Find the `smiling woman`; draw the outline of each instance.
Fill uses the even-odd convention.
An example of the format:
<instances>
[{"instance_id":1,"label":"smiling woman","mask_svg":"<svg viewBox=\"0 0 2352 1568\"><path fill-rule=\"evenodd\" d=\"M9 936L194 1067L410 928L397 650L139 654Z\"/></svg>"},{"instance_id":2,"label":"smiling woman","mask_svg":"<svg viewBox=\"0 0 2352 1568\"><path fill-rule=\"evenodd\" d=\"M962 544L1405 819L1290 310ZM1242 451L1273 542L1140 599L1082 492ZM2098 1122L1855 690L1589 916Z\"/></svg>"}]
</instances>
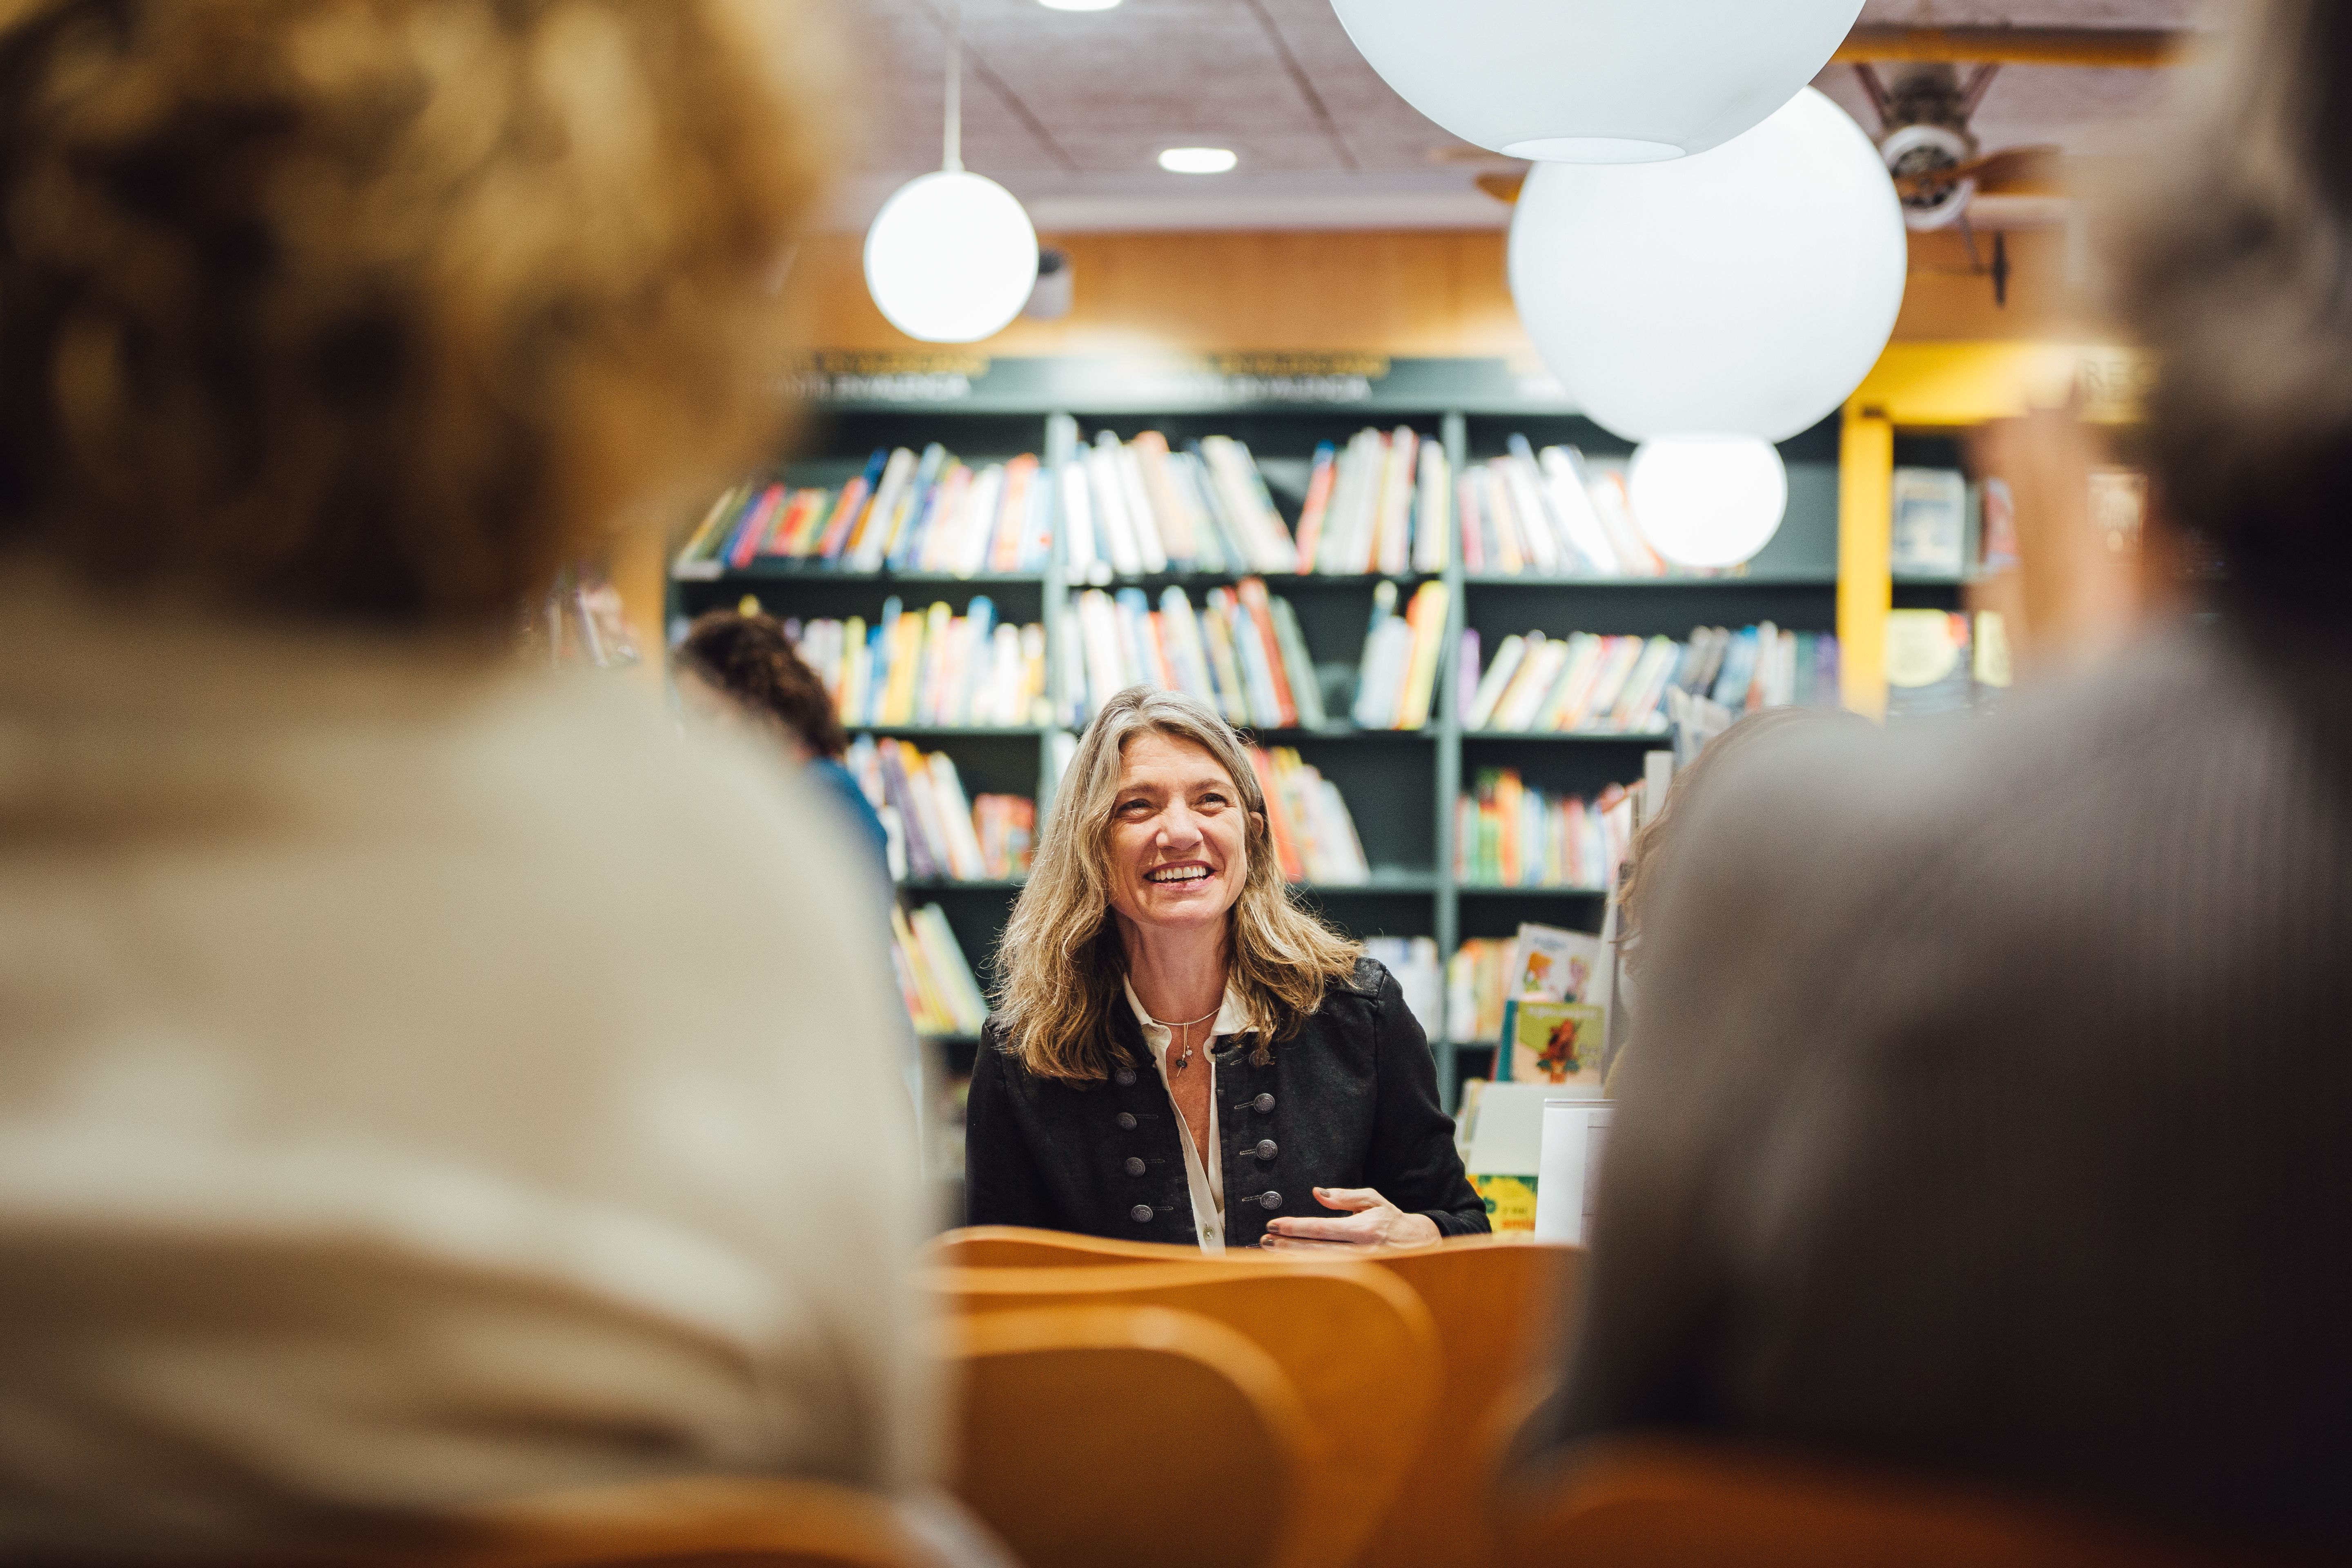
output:
<instances>
[{"instance_id":1,"label":"smiling woman","mask_svg":"<svg viewBox=\"0 0 2352 1568\"><path fill-rule=\"evenodd\" d=\"M1235 1245L1287 1247L1412 1245L1488 1228L1483 1206L1462 1173L1424 1036L1387 970L1292 903L1274 853L1264 800L1236 734L1207 707L1180 695L1134 687L1110 700L1083 736L999 952L1003 990L976 1064L967 1123L969 1217L972 1224L1010 1224L1196 1245L1212 1255Z\"/></svg>"}]
</instances>

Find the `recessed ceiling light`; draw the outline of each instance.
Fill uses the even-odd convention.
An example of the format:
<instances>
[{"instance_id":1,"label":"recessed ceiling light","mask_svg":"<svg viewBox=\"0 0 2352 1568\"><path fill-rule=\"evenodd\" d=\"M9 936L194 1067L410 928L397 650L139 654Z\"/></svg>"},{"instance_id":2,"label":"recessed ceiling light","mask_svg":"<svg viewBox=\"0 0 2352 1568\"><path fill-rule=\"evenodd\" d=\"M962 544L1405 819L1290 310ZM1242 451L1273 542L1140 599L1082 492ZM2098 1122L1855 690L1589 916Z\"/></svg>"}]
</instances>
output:
<instances>
[{"instance_id":1,"label":"recessed ceiling light","mask_svg":"<svg viewBox=\"0 0 2352 1568\"><path fill-rule=\"evenodd\" d=\"M1040 4L1046 8L1063 11L1080 12L1102 11L1116 7L1121 0L1040 0Z\"/></svg>"},{"instance_id":2,"label":"recessed ceiling light","mask_svg":"<svg viewBox=\"0 0 2352 1568\"><path fill-rule=\"evenodd\" d=\"M1213 174L1229 172L1237 165L1236 154L1229 149L1204 147L1169 148L1159 154L1160 166L1169 172L1194 174Z\"/></svg>"}]
</instances>

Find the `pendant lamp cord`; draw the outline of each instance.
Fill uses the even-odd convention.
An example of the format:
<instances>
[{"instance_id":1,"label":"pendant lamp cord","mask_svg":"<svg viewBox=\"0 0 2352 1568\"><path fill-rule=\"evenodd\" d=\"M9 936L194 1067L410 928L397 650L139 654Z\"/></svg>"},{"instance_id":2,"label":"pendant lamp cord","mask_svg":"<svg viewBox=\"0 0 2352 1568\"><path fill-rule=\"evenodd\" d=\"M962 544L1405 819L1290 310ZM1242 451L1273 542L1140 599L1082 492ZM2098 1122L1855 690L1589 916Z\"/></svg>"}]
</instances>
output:
<instances>
[{"instance_id":1,"label":"pendant lamp cord","mask_svg":"<svg viewBox=\"0 0 2352 1568\"><path fill-rule=\"evenodd\" d=\"M956 0L950 37L950 47L945 80L943 171L960 174L964 169L961 153L961 73L964 14L964 0Z\"/></svg>"}]
</instances>

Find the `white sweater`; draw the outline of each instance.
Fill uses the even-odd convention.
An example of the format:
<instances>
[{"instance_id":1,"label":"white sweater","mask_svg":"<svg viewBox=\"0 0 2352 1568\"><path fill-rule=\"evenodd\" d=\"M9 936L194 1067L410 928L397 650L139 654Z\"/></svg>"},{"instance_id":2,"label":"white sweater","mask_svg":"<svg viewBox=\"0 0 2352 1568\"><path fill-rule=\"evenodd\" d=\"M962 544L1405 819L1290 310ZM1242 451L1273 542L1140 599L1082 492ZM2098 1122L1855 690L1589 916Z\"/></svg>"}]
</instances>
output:
<instances>
[{"instance_id":1,"label":"white sweater","mask_svg":"<svg viewBox=\"0 0 2352 1568\"><path fill-rule=\"evenodd\" d=\"M618 676L534 677L477 650L103 612L19 567L0 574L0 1557L32 1551L221 1552L525 1490L718 1466L903 1486L929 1477L932 1428L903 1268L925 1218L878 910L818 801L753 756L683 746L648 688Z\"/></svg>"}]
</instances>

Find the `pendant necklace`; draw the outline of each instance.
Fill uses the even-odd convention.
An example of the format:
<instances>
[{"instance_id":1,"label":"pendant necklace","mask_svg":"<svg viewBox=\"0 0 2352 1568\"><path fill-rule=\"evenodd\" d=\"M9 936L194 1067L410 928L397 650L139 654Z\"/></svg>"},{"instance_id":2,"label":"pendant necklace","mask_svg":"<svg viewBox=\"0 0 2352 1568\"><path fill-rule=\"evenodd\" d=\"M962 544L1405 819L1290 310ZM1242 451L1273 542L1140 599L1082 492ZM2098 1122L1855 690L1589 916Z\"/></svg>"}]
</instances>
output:
<instances>
[{"instance_id":1,"label":"pendant necklace","mask_svg":"<svg viewBox=\"0 0 2352 1568\"><path fill-rule=\"evenodd\" d=\"M1152 1022L1161 1027L1181 1032L1213 1019L1223 1010L1221 1002L1220 1007L1210 1014L1185 1023L1172 1023L1153 1018ZM1182 1056L1171 1063L1171 1071L1182 1071L1187 1068L1194 1054L1194 1047L1189 1043L1184 1046Z\"/></svg>"}]
</instances>

